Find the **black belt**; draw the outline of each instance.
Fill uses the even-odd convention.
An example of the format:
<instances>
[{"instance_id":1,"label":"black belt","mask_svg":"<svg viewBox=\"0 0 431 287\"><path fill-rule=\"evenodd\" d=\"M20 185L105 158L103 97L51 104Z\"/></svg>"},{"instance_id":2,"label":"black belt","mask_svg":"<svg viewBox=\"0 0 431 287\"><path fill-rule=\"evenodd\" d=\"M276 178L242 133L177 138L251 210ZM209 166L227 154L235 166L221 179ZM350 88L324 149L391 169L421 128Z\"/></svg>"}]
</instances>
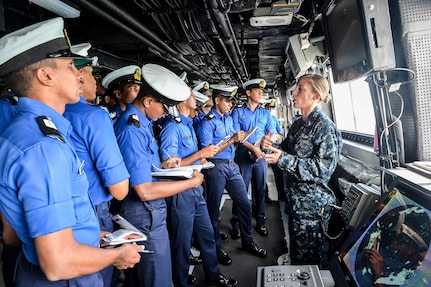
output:
<instances>
[{"instance_id":1,"label":"black belt","mask_svg":"<svg viewBox=\"0 0 431 287\"><path fill-rule=\"evenodd\" d=\"M234 160L232 159L210 159L211 162L216 163L222 163L229 164L234 162Z\"/></svg>"}]
</instances>

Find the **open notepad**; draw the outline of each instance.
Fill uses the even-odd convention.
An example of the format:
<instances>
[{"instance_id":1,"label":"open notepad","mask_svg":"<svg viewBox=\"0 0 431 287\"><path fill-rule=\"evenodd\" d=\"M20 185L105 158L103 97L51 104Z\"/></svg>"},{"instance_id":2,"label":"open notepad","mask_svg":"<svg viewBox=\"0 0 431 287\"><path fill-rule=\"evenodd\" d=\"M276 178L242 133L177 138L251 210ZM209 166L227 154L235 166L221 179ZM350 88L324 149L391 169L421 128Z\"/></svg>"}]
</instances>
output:
<instances>
[{"instance_id":1,"label":"open notepad","mask_svg":"<svg viewBox=\"0 0 431 287\"><path fill-rule=\"evenodd\" d=\"M122 228L106 235L102 238L103 242L100 247L114 246L121 245L127 243L143 241L147 240L147 236L140 231L134 226L121 216L117 214L111 218Z\"/></svg>"},{"instance_id":2,"label":"open notepad","mask_svg":"<svg viewBox=\"0 0 431 287\"><path fill-rule=\"evenodd\" d=\"M172 180L189 179L193 177L193 170L198 170L199 172L203 169L206 169L214 167L214 163L208 162L203 165L194 165L175 168L166 169L158 168L157 167L153 165L154 172L151 173L152 176L160 180Z\"/></svg>"}]
</instances>

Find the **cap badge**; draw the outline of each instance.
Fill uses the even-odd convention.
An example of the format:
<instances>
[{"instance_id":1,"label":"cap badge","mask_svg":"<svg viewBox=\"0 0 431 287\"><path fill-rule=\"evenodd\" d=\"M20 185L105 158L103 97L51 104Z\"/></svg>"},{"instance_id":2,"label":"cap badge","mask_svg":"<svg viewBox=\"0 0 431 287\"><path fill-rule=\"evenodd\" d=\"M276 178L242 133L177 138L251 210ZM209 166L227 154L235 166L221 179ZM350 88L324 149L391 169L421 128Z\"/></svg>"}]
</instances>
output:
<instances>
[{"instance_id":1,"label":"cap badge","mask_svg":"<svg viewBox=\"0 0 431 287\"><path fill-rule=\"evenodd\" d=\"M259 87L262 88L266 87L265 86L265 81L261 80L259 83Z\"/></svg>"},{"instance_id":2,"label":"cap badge","mask_svg":"<svg viewBox=\"0 0 431 287\"><path fill-rule=\"evenodd\" d=\"M206 91L207 89L208 91L209 87L208 83L204 83L203 87Z\"/></svg>"},{"instance_id":3,"label":"cap badge","mask_svg":"<svg viewBox=\"0 0 431 287\"><path fill-rule=\"evenodd\" d=\"M133 75L134 80L139 81L141 81L141 74L140 69L137 68L135 71L135 73Z\"/></svg>"},{"instance_id":4,"label":"cap badge","mask_svg":"<svg viewBox=\"0 0 431 287\"><path fill-rule=\"evenodd\" d=\"M237 92L238 89L236 88L231 92L231 96L235 96Z\"/></svg>"}]
</instances>

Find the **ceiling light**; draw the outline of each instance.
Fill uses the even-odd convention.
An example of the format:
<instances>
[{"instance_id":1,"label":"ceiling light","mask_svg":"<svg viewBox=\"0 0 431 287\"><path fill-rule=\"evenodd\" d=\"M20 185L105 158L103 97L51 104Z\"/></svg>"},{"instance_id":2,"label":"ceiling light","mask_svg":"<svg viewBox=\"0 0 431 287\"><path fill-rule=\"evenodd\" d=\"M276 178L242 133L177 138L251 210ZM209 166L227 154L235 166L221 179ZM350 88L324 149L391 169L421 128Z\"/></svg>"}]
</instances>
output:
<instances>
[{"instance_id":1,"label":"ceiling light","mask_svg":"<svg viewBox=\"0 0 431 287\"><path fill-rule=\"evenodd\" d=\"M292 21L293 15L292 13L289 14L281 16L267 16L251 17L250 20L250 25L255 27L270 26L279 26L290 25Z\"/></svg>"},{"instance_id":2,"label":"ceiling light","mask_svg":"<svg viewBox=\"0 0 431 287\"><path fill-rule=\"evenodd\" d=\"M80 10L70 5L65 3L65 2L58 0L29 0L30 3L33 3L46 9L56 14L65 18L76 18L80 16Z\"/></svg>"}]
</instances>

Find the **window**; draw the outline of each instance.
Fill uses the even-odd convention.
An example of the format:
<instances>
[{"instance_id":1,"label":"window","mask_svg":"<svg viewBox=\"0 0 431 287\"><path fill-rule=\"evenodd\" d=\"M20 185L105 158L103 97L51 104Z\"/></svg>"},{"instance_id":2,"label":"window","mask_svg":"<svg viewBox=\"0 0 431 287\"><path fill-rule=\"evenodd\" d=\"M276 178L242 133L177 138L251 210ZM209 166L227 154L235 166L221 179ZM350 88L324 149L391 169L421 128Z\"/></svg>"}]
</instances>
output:
<instances>
[{"instance_id":1,"label":"window","mask_svg":"<svg viewBox=\"0 0 431 287\"><path fill-rule=\"evenodd\" d=\"M374 136L375 130L375 119L373 105L369 87L364 78L349 82L334 84L331 76L330 79L332 91L331 91L336 122L337 126L341 131L351 133L357 133L370 136Z\"/></svg>"}]
</instances>

